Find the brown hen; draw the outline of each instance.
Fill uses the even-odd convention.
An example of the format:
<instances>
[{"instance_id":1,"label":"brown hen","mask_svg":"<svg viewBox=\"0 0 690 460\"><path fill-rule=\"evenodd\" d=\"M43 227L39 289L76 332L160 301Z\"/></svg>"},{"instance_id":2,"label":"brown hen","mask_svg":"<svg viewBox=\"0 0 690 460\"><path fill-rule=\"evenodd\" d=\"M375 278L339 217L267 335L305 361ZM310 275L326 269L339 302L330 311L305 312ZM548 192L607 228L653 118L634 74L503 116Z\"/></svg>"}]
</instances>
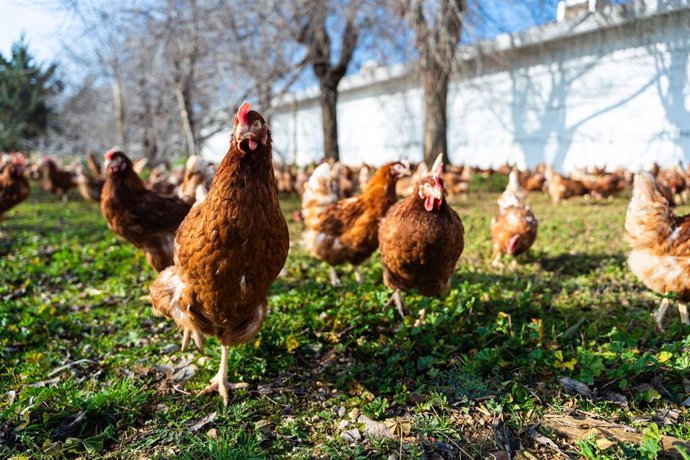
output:
<instances>
[{"instance_id":1,"label":"brown hen","mask_svg":"<svg viewBox=\"0 0 690 460\"><path fill-rule=\"evenodd\" d=\"M191 337L202 351L204 336L217 336L222 346L220 369L209 385L201 394L217 391L227 406L229 384L227 378L228 347L245 343L256 335L264 322L268 310L267 293L285 263L289 245L288 228L280 208L272 161L272 153L270 132L263 118L245 102L236 115L230 148L218 169L206 199L194 206L180 227L175 239L175 265L161 272L150 288L154 311L173 319L184 332L183 351Z\"/></svg>"},{"instance_id":2,"label":"brown hen","mask_svg":"<svg viewBox=\"0 0 690 460\"><path fill-rule=\"evenodd\" d=\"M106 177L101 193L101 211L107 222L109 228L115 233L145 252L147 261L157 272L173 264L173 243L175 232L191 207L178 198L162 196L146 187L138 175L134 172L131 161L124 153L111 150L105 154L104 168Z\"/></svg>"},{"instance_id":3,"label":"brown hen","mask_svg":"<svg viewBox=\"0 0 690 460\"><path fill-rule=\"evenodd\" d=\"M632 272L650 289L661 295L673 294L677 296L681 319L684 324L690 324L686 302L690 300L690 216L676 216L668 202L661 194L653 177L645 172L638 172L634 178L632 199L627 210L625 223L626 239L632 249L629 255L628 264ZM654 317L658 328L663 331L662 320L669 306L669 298L665 296Z\"/></svg>"},{"instance_id":4,"label":"brown hen","mask_svg":"<svg viewBox=\"0 0 690 460\"><path fill-rule=\"evenodd\" d=\"M26 167L26 162L21 154L13 154L0 172L0 220L2 220L3 214L18 204L27 199L30 194L30 186L28 180L24 175L24 171Z\"/></svg>"},{"instance_id":5,"label":"brown hen","mask_svg":"<svg viewBox=\"0 0 690 460\"><path fill-rule=\"evenodd\" d=\"M71 172L60 168L55 161L49 157L45 157L43 161L38 168L38 172L41 179L40 185L42 189L48 192L60 195L64 201L66 200L68 191L72 188L76 186L75 175Z\"/></svg>"},{"instance_id":6,"label":"brown hen","mask_svg":"<svg viewBox=\"0 0 690 460\"><path fill-rule=\"evenodd\" d=\"M443 192L442 157L440 154L429 175L418 182L415 192L389 209L379 229L379 240L385 285L395 291L386 306L394 302L401 316L404 316L401 291L414 290L426 296L445 295L450 287L450 280L456 264L464 248L464 229L458 214L447 204Z\"/></svg>"},{"instance_id":7,"label":"brown hen","mask_svg":"<svg viewBox=\"0 0 690 460\"><path fill-rule=\"evenodd\" d=\"M500 257L505 254L515 256L525 253L533 244L537 235L537 219L525 203L526 193L519 182L517 170L512 170L509 176L509 182L505 190L498 200L499 209L491 223L491 230L494 260L492 266L500 265Z\"/></svg>"},{"instance_id":8,"label":"brown hen","mask_svg":"<svg viewBox=\"0 0 690 460\"><path fill-rule=\"evenodd\" d=\"M361 282L358 266L370 257L378 247L378 229L380 221L391 206L397 201L396 188L397 180L410 174L410 168L408 162L393 162L383 166L377 170L361 196L340 200L329 205L314 219L306 218L314 213L307 207L303 207L304 222L307 229L303 235L303 242L313 255L328 263L330 267L331 284L336 285L340 283L334 267L348 262L353 265L357 282Z\"/></svg>"}]
</instances>

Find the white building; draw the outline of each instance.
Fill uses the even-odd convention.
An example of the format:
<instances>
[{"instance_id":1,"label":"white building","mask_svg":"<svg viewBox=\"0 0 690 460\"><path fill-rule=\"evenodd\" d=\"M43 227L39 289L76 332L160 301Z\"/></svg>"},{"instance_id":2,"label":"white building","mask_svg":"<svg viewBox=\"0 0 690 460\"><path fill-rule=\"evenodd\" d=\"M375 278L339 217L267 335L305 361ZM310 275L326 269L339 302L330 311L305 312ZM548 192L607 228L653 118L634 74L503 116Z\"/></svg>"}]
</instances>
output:
<instances>
[{"instance_id":1,"label":"white building","mask_svg":"<svg viewBox=\"0 0 690 460\"><path fill-rule=\"evenodd\" d=\"M667 165L690 159L690 0L645 0L632 2L625 7L611 6L519 33L501 35L494 40L458 49L457 72L451 84L448 98L449 154L452 163L481 166L500 165L507 162L529 167L541 162L553 163L556 168L567 171L577 166L597 165L638 167L657 162ZM413 67L395 66L386 68L366 69L341 81L338 110L340 159L347 164L367 163L377 165L399 158L421 160L423 120L422 90ZM278 101L271 120L275 150L285 161L305 164L323 158L321 114L316 88L287 96Z\"/></svg>"}]
</instances>

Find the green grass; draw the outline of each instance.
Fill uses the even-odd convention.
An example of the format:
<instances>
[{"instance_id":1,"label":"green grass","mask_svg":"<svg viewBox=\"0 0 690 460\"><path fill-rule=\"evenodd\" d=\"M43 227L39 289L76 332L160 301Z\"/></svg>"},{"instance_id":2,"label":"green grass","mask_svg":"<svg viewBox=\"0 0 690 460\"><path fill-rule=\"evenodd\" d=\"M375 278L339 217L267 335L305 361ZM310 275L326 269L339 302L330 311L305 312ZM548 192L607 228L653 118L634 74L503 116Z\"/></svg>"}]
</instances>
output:
<instances>
[{"instance_id":1,"label":"green grass","mask_svg":"<svg viewBox=\"0 0 690 460\"><path fill-rule=\"evenodd\" d=\"M575 410L649 431L658 425L661 433L690 440L690 415L680 403L688 397L690 370L690 328L681 326L676 309L669 310L666 333L657 333L650 314L660 300L641 285L627 269L623 225L627 198L606 201L573 200L554 208L542 194L529 197L540 224L538 239L531 252L517 261L506 259L504 269L491 268L489 222L496 208L497 192L478 192L454 204L466 227L466 246L449 294L444 300L406 294L409 316L402 322L393 308L383 309L390 292L381 284L381 268L377 253L363 268L364 285L355 284L349 267L343 268L343 287L329 286L327 266L309 257L299 246L300 228L291 222L292 246L285 275L277 280L270 293L271 313L255 342L230 351L229 372L231 380L249 382L249 388L234 391L226 409L218 396L194 397L217 371L219 348L215 339L208 340L206 357L195 351L165 353L165 347L182 341L172 322L152 315L146 296L154 274L141 254L109 232L96 206L74 198L67 204L36 192L32 198L4 217L0 256L0 457L35 458L386 458L392 454L415 459L429 452L480 457L496 449L491 425L500 422L537 458L554 458L554 452L533 442L526 430L546 416ZM589 458L652 458L658 442L652 435L640 446L620 443L601 451L593 440L568 441L542 428L564 451ZM365 435L357 414L398 426L403 439L383 439ZM598 391L595 399L568 395L558 381L562 377L577 379ZM654 420L657 409L678 410L677 422L666 425ZM623 408L598 396L612 390L628 398ZM346 440L340 433L358 427L362 440ZM196 373L188 381L176 381L173 375L181 369ZM295 199L282 202L287 217L299 206ZM191 428L207 416L209 421L194 432ZM636 386L652 382L653 388L643 391Z\"/></svg>"}]
</instances>

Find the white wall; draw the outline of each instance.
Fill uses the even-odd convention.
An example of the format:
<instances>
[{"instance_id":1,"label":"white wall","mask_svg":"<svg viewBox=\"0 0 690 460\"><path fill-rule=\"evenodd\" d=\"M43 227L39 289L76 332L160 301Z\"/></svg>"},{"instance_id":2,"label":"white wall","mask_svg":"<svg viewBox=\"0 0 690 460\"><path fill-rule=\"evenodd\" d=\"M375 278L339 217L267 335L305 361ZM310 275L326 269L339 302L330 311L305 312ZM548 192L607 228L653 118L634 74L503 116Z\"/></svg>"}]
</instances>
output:
<instances>
[{"instance_id":1,"label":"white wall","mask_svg":"<svg viewBox=\"0 0 690 460\"><path fill-rule=\"evenodd\" d=\"M576 166L595 165L638 167L657 162L664 164L690 160L690 10L686 9L618 26L591 31L552 42L505 51L483 60L480 72L474 60L466 60L451 87L448 101L449 123L449 156L454 163L482 166L499 165L509 162L531 167L541 162L554 163L555 167L566 171ZM350 164L365 162L377 165L396 159L420 160L423 123L422 94L415 76L409 72L381 81L356 85L343 81L338 107L339 139L342 162ZM281 106L270 121L275 149L286 161L296 160L300 165L322 158L322 136L320 110L317 100L312 97Z\"/></svg>"}]
</instances>

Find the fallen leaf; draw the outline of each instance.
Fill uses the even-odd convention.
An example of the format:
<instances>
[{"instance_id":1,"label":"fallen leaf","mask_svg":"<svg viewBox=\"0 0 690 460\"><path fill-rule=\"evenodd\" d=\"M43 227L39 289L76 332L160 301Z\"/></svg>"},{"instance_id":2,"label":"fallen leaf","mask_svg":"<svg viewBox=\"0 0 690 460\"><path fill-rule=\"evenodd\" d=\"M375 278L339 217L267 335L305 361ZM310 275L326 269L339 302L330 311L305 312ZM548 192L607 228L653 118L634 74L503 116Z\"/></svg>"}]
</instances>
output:
<instances>
[{"instance_id":1,"label":"fallen leaf","mask_svg":"<svg viewBox=\"0 0 690 460\"><path fill-rule=\"evenodd\" d=\"M567 392L572 395L578 394L586 397L591 398L592 394L592 390L585 384L576 380L566 377L564 377L559 380L564 387Z\"/></svg>"},{"instance_id":2,"label":"fallen leaf","mask_svg":"<svg viewBox=\"0 0 690 460\"><path fill-rule=\"evenodd\" d=\"M300 346L300 343L296 337L292 334L290 334L286 339L286 348L289 353L291 353L295 350Z\"/></svg>"},{"instance_id":3,"label":"fallen leaf","mask_svg":"<svg viewBox=\"0 0 690 460\"><path fill-rule=\"evenodd\" d=\"M354 429L343 432L340 436L348 442L356 442L361 440L362 438L361 434L358 429Z\"/></svg>"},{"instance_id":4,"label":"fallen leaf","mask_svg":"<svg viewBox=\"0 0 690 460\"><path fill-rule=\"evenodd\" d=\"M194 377L197 369L195 365L185 366L180 368L176 370L175 374L172 375L172 380L176 383L183 383Z\"/></svg>"},{"instance_id":5,"label":"fallen leaf","mask_svg":"<svg viewBox=\"0 0 690 460\"><path fill-rule=\"evenodd\" d=\"M583 440L592 435L592 430L596 429L601 435L615 442L626 442L640 444L644 441L644 436L632 427L622 424L618 424L584 415L549 415L541 422L545 426L552 429L572 441ZM665 435L662 435L661 444L666 455L678 457L675 446L678 445L690 448L690 443L674 437Z\"/></svg>"},{"instance_id":6,"label":"fallen leaf","mask_svg":"<svg viewBox=\"0 0 690 460\"><path fill-rule=\"evenodd\" d=\"M358 423L365 425L364 426L364 433L370 436L377 437L394 438L393 433L390 427L385 423L375 421L363 414L359 415ZM395 420L393 420L393 427L395 424Z\"/></svg>"},{"instance_id":7,"label":"fallen leaf","mask_svg":"<svg viewBox=\"0 0 690 460\"><path fill-rule=\"evenodd\" d=\"M189 422L187 425L187 429L192 432L196 432L200 430L207 425L215 420L217 416L217 412L213 412L208 415L198 420Z\"/></svg>"}]
</instances>

